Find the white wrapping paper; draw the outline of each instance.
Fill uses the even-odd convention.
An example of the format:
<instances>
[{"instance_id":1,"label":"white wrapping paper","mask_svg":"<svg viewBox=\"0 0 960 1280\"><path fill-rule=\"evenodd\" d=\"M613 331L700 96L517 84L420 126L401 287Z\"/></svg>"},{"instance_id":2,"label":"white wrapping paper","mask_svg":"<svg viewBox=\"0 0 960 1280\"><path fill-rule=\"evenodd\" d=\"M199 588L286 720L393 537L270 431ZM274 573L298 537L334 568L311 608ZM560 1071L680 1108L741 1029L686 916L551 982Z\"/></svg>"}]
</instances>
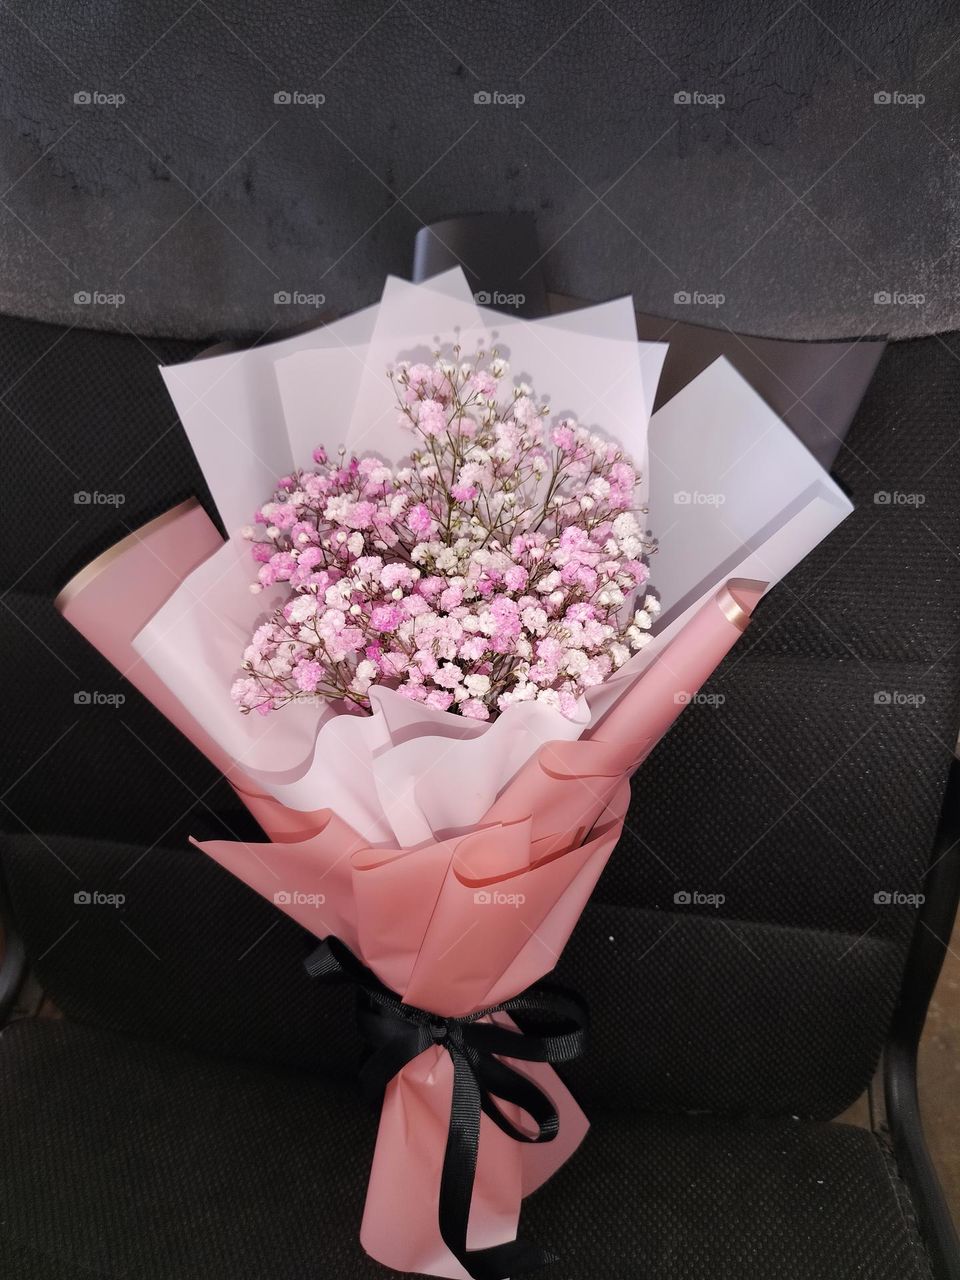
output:
<instances>
[{"instance_id":1,"label":"white wrapping paper","mask_svg":"<svg viewBox=\"0 0 960 1280\"><path fill-rule=\"evenodd\" d=\"M515 772L547 741L577 739L643 671L701 601L732 575L776 583L850 512L850 503L793 434L725 360L718 360L654 415L650 416L666 345L639 342L628 298L532 323L476 307L462 273L456 270L419 286L390 278L379 306L279 343L161 370L230 537L184 584L140 632L134 646L159 677L264 791L290 808L311 811L330 806L366 840L412 846L450 828L477 823ZM572 720L537 702L514 705L493 722L479 722L427 708L385 688L371 689L372 716L341 714L320 704L298 703L266 717L239 714L228 693L253 628L287 593L282 586L253 596L247 589L256 576L248 542L236 536L287 471L308 466L318 443L399 460L409 448L385 368L400 358L431 360L434 347L456 340L468 360L479 345L502 351L516 380L527 381L557 416L568 415L619 442L643 470L652 530L661 542L650 573L665 608L657 636L606 684L590 691Z\"/></svg>"}]
</instances>

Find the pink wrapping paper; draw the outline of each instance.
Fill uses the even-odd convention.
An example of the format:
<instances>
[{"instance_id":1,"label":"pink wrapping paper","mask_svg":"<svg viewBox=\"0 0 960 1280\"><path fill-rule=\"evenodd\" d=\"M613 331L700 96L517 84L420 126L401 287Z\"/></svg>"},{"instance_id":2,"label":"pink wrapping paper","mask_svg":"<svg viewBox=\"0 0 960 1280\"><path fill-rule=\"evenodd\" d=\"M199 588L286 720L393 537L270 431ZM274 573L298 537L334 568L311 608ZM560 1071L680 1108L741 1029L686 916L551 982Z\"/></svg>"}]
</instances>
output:
<instances>
[{"instance_id":1,"label":"pink wrapping paper","mask_svg":"<svg viewBox=\"0 0 960 1280\"><path fill-rule=\"evenodd\" d=\"M63 614L223 771L271 839L257 844L211 840L197 846L320 938L334 935L406 1003L444 1017L457 1017L495 1006L528 988L553 969L622 831L630 796L629 777L740 635L765 584L732 581L704 605L605 717L578 741L548 743L516 774L478 826L408 848L373 847L330 810L298 813L261 794L236 761L226 760L183 705L175 700L131 648L133 637L196 563L219 545L219 535L198 506L188 504L140 531L79 575L57 600ZM460 1279L468 1274L441 1240L436 1213L449 1118L453 1063L444 1049L433 1046L403 1068L386 1088L360 1236L367 1253L392 1268ZM512 1063L549 1097L561 1118L558 1138L542 1145L517 1144L483 1116L468 1240L471 1249L515 1239L522 1198L537 1188L573 1154L589 1128L586 1118L553 1069L545 1064Z\"/></svg>"},{"instance_id":2,"label":"pink wrapping paper","mask_svg":"<svg viewBox=\"0 0 960 1280\"><path fill-rule=\"evenodd\" d=\"M196 567L222 546L221 534L194 498L168 511L126 537L79 572L61 591L55 602L60 613L195 746L223 773L264 831L276 840L305 837L323 816L293 812L263 795L243 770L241 763L227 756L181 702L177 700L133 646L134 637Z\"/></svg>"}]
</instances>

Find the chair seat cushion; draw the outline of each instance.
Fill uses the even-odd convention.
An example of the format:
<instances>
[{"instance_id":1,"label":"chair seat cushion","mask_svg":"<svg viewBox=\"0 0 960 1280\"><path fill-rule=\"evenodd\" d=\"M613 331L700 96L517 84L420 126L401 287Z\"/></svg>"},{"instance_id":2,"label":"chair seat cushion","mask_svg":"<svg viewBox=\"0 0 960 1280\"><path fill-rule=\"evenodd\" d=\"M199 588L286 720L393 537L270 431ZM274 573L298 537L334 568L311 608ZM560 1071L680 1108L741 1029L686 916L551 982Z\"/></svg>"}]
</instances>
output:
<instances>
[{"instance_id":1,"label":"chair seat cushion","mask_svg":"<svg viewBox=\"0 0 960 1280\"><path fill-rule=\"evenodd\" d=\"M129 1277L133 1280L370 1280L388 1274L363 1254L356 1238L377 1122L350 1088L308 1073L219 1060L58 1020L16 1022L0 1035L0 1273L12 1280L62 1280ZM524 1234L553 1246L562 1258L548 1273L555 1280L655 1276L662 1280L928 1280L929 1272L906 1193L874 1135L854 1127L792 1120L735 1120L701 1116L599 1115L581 1152L526 1205Z\"/></svg>"}]
</instances>

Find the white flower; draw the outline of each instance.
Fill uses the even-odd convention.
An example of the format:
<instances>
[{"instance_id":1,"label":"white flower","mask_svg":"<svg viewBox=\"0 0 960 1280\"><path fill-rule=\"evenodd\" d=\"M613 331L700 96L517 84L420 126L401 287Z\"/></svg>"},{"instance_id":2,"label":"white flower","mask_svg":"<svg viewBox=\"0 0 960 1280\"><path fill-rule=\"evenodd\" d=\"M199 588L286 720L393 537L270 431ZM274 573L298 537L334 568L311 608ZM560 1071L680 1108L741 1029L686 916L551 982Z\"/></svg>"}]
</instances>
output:
<instances>
[{"instance_id":1,"label":"white flower","mask_svg":"<svg viewBox=\"0 0 960 1280\"><path fill-rule=\"evenodd\" d=\"M317 602L315 596L298 595L289 607L289 621L294 624L300 624L315 616L317 611Z\"/></svg>"},{"instance_id":2,"label":"white flower","mask_svg":"<svg viewBox=\"0 0 960 1280\"><path fill-rule=\"evenodd\" d=\"M653 639L649 632L642 631L635 626L631 626L627 630L625 634L626 639L634 650L640 650Z\"/></svg>"},{"instance_id":3,"label":"white flower","mask_svg":"<svg viewBox=\"0 0 960 1280\"><path fill-rule=\"evenodd\" d=\"M546 612L541 608L533 606L529 606L521 612L521 621L528 632L537 635L542 635L546 632L548 621Z\"/></svg>"},{"instance_id":4,"label":"white flower","mask_svg":"<svg viewBox=\"0 0 960 1280\"><path fill-rule=\"evenodd\" d=\"M454 690L461 685L463 674L460 668L454 662L445 662L433 676L434 683L443 688Z\"/></svg>"},{"instance_id":5,"label":"white flower","mask_svg":"<svg viewBox=\"0 0 960 1280\"><path fill-rule=\"evenodd\" d=\"M576 676L582 674L586 669L589 661L586 654L581 650L577 649L573 649L568 651L565 657L565 670L571 675Z\"/></svg>"},{"instance_id":6,"label":"white flower","mask_svg":"<svg viewBox=\"0 0 960 1280\"><path fill-rule=\"evenodd\" d=\"M557 571L552 571L543 577L537 586L538 593L544 594L548 594L555 590L561 583L561 574Z\"/></svg>"},{"instance_id":7,"label":"white flower","mask_svg":"<svg viewBox=\"0 0 960 1280\"><path fill-rule=\"evenodd\" d=\"M630 653L628 647L619 643L610 644L609 654L615 668L619 668L629 659Z\"/></svg>"},{"instance_id":8,"label":"white flower","mask_svg":"<svg viewBox=\"0 0 960 1280\"><path fill-rule=\"evenodd\" d=\"M481 674L474 674L466 676L463 682L472 695L481 698L489 692L491 685L489 676Z\"/></svg>"}]
</instances>

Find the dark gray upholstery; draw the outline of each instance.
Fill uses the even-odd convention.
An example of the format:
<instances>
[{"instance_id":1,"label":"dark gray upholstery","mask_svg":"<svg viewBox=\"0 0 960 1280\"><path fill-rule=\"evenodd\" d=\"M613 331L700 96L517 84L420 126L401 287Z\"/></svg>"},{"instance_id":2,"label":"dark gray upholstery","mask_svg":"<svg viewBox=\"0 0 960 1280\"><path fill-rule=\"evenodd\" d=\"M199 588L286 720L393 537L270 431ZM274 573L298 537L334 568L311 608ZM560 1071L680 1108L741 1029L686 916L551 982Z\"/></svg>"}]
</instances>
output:
<instances>
[{"instance_id":1,"label":"dark gray upholstery","mask_svg":"<svg viewBox=\"0 0 960 1280\"><path fill-rule=\"evenodd\" d=\"M371 0L341 5L305 0L253 5L236 0L154 0L149 4L13 0L0 8L0 109L5 127L0 159L0 241L4 249L0 310L63 323L202 337L227 330L261 334L297 308L273 304L276 292L321 294L341 314L376 298L385 272L407 272L416 228L457 214L525 210L537 215L548 288L595 300L631 291L641 310L781 337L930 333L960 327L957 273L959 13L950 0L701 4L698 0L659 6L628 0L561 0L529 12L508 0L461 6L434 0ZM73 303L77 292L126 295L122 306ZM674 303L681 292L725 295L721 306ZM482 92L525 96L522 107L473 102ZM76 93L125 96L120 106L73 102ZM326 96L322 106L273 101L277 93ZM875 95L924 95L921 107L875 101ZM877 293L910 297L902 304L875 305Z\"/></svg>"},{"instance_id":2,"label":"dark gray upholstery","mask_svg":"<svg viewBox=\"0 0 960 1280\"><path fill-rule=\"evenodd\" d=\"M20 1101L1 1121L4 1159L0 1171L4 1224L0 1239L2 1274L21 1280L89 1280L90 1276L144 1280L308 1280L374 1280L389 1273L364 1255L355 1236L376 1124L351 1091L291 1070L257 1070L70 1024L18 1024L0 1036L0 1098ZM844 1125L802 1124L787 1118L738 1124L710 1117L628 1117L597 1110L591 1134L577 1157L528 1203L523 1226L531 1238L551 1241L562 1257L546 1274L556 1280L626 1280L648 1275L663 1280L827 1280L928 1280L929 1273L904 1188L871 1134Z\"/></svg>"},{"instance_id":3,"label":"dark gray upholstery","mask_svg":"<svg viewBox=\"0 0 960 1280\"><path fill-rule=\"evenodd\" d=\"M627 831L558 969L589 998L595 1016L589 1054L567 1074L598 1124L588 1147L527 1210L531 1231L555 1241L567 1257L557 1276L602 1274L864 1280L925 1275L909 1203L873 1136L791 1118L837 1115L870 1080L896 996L916 911L907 903L876 898L920 893L958 719L960 560L957 337L892 344L836 464L857 505L854 515L762 604L752 630L710 682L713 703L690 707L637 777ZM345 994L310 985L301 968L310 937L185 843L187 834L255 834L252 823L208 765L58 617L51 600L65 578L127 531L203 486L155 371L155 361L186 358L191 346L0 320L4 486L0 639L6 672L2 868L36 971L68 1022L14 1027L0 1039L0 1257L18 1280L85 1275L187 1280L245 1276L368 1275L354 1236L374 1125L351 1094L358 1051ZM72 502L77 489L124 493L120 508ZM125 694L122 707L76 704L79 690ZM123 893L122 908L76 904L76 892Z\"/></svg>"}]
</instances>

